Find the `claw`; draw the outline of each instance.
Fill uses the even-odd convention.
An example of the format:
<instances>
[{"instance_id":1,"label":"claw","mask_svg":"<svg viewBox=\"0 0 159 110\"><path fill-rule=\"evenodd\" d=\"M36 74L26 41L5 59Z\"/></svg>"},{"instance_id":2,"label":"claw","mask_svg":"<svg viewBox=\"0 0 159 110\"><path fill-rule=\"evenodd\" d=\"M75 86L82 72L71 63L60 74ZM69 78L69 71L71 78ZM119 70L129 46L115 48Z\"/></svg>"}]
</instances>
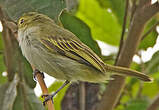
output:
<instances>
[{"instance_id":1,"label":"claw","mask_svg":"<svg viewBox=\"0 0 159 110\"><path fill-rule=\"evenodd\" d=\"M47 94L45 94L40 97L44 98L50 96Z\"/></svg>"},{"instance_id":2,"label":"claw","mask_svg":"<svg viewBox=\"0 0 159 110\"><path fill-rule=\"evenodd\" d=\"M41 96L46 98L45 99L43 102L44 107L45 106L47 101L51 99L53 104L53 97L63 88L68 84L69 84L69 81L67 79L62 86L51 95L47 95L47 93L45 96L45 94Z\"/></svg>"},{"instance_id":3,"label":"claw","mask_svg":"<svg viewBox=\"0 0 159 110\"><path fill-rule=\"evenodd\" d=\"M36 82L37 81L36 76L36 75L40 73L41 74L43 78L45 78L44 73L39 71L38 69L35 69L33 73L33 78Z\"/></svg>"},{"instance_id":4,"label":"claw","mask_svg":"<svg viewBox=\"0 0 159 110\"><path fill-rule=\"evenodd\" d=\"M43 98L46 97L44 101L43 102L44 107L45 106L47 102L47 101L52 100L52 104L53 102L53 97L55 96L51 95L42 95Z\"/></svg>"}]
</instances>

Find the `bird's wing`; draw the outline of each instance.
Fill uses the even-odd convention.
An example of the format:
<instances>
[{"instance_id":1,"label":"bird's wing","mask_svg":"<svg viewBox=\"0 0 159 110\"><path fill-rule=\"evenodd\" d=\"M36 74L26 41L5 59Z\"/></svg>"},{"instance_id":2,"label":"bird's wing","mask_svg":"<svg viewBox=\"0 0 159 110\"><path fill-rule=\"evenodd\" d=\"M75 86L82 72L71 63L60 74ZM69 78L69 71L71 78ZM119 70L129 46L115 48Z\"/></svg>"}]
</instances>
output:
<instances>
[{"instance_id":1,"label":"bird's wing","mask_svg":"<svg viewBox=\"0 0 159 110\"><path fill-rule=\"evenodd\" d=\"M41 39L41 43L46 46L49 50L59 52L57 53L61 53L60 54L75 60L81 63L82 63L93 66L95 68L104 73L105 71L105 66L103 62L93 51L88 48L90 47L88 47L82 43L76 40L63 38L61 37L62 38L57 37L59 38L53 37L47 37L47 39Z\"/></svg>"}]
</instances>

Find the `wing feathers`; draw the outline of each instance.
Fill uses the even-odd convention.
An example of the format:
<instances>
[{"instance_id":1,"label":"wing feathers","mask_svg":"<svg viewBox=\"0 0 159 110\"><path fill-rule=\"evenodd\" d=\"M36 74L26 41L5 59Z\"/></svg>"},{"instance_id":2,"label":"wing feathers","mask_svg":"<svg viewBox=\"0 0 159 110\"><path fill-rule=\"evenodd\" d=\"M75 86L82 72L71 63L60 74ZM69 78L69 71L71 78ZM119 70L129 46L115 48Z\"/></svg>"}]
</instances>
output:
<instances>
[{"instance_id":1,"label":"wing feathers","mask_svg":"<svg viewBox=\"0 0 159 110\"><path fill-rule=\"evenodd\" d=\"M43 39L41 40L44 45L49 49L59 50L58 51L58 53L60 49L60 52L64 53L64 55L71 58L79 61L84 61L85 59L85 63L88 64L88 63L90 64L97 69L104 73L105 71L105 66L101 59L92 51L85 45L74 40L66 39L63 38L49 37L49 39ZM57 48L59 49L55 49L55 47Z\"/></svg>"}]
</instances>

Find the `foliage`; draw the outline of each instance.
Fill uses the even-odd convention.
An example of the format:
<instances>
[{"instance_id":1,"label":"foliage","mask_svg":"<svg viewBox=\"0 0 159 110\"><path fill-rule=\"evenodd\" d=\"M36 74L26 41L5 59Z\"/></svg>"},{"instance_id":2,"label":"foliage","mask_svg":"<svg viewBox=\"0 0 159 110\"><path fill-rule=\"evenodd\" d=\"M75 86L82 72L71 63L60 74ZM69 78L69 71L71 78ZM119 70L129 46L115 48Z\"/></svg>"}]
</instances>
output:
<instances>
[{"instance_id":1,"label":"foliage","mask_svg":"<svg viewBox=\"0 0 159 110\"><path fill-rule=\"evenodd\" d=\"M81 41L87 45L95 52L99 55L101 55L101 53L98 44L97 46L97 42L94 40L92 38L89 27L82 21L76 17L68 13L64 10L61 14L59 18L61 21L64 27L65 28L69 30L75 34ZM80 27L80 31L79 29Z\"/></svg>"},{"instance_id":2,"label":"foliage","mask_svg":"<svg viewBox=\"0 0 159 110\"><path fill-rule=\"evenodd\" d=\"M2 7L10 18L13 20L17 20L23 13L31 11L37 11L43 13L44 13L49 16L53 18L56 18L57 16L63 8L66 8L66 3L61 0L44 0L46 1L42 0L20 0L22 1L16 0L7 0L9 1L4 0L0 0L0 3Z\"/></svg>"},{"instance_id":3,"label":"foliage","mask_svg":"<svg viewBox=\"0 0 159 110\"><path fill-rule=\"evenodd\" d=\"M7 14L7 19L15 21L24 13L30 11L37 11L45 14L51 17L57 22L70 31L76 35L80 40L91 48L97 54L101 57L106 59L109 57L102 56L101 52L96 40L102 41L110 45L114 45L119 47L121 33L125 8L125 0L80 0L79 4L77 5L78 2L73 0L22 0L21 1L15 0L0 0L0 4L3 11L6 16ZM0 97L0 110L15 110L19 109L32 110L45 110L41 103L35 95L33 91L35 84L32 77L32 70L30 65L27 61L22 55L17 42L11 36L6 40L4 36L2 37L2 33L0 33ZM146 109L154 97L158 95L159 87L159 52L158 50L148 62L143 62L140 64L133 62L131 66L134 70L142 71L151 76L155 79L153 83L144 83L140 81L133 78L127 78L126 82L126 86L120 98L120 103L116 106L115 110L146 110ZM141 50L146 50L150 47L154 46L157 38L157 34L156 30L152 30L140 43L137 52ZM67 86L55 97L54 101L55 109L57 110L61 110L61 102L67 90ZM143 35L149 31L157 22L157 18L153 16L153 19L146 24ZM7 53L7 49L10 45L10 39L12 46L9 52L12 59L11 63L9 67L6 65ZM62 83L55 81L49 88L49 92L51 93L59 88ZM9 72L7 77L3 77L1 73L5 71ZM104 62L110 63L114 62L112 59ZM101 84L101 88L106 88L105 84ZM96 93L100 100L101 95L101 94ZM13 74L12 80L7 79ZM128 15L128 20L130 20L130 12ZM69 11L72 12L72 8L75 13L69 13ZM127 24L128 32L129 30L129 24ZM131 5L133 0L131 0L130 3Z\"/></svg>"},{"instance_id":4,"label":"foliage","mask_svg":"<svg viewBox=\"0 0 159 110\"><path fill-rule=\"evenodd\" d=\"M2 36L0 32L0 86L3 82L4 84L7 80L7 78L3 76L2 77L2 73L6 70L5 64L4 66L4 61L3 48L4 48L3 45Z\"/></svg>"},{"instance_id":5,"label":"foliage","mask_svg":"<svg viewBox=\"0 0 159 110\"><path fill-rule=\"evenodd\" d=\"M121 26L118 22L117 19L113 13L108 11L109 10L103 9L103 8L99 6L98 2L95 0L81 0L80 3L79 9L76 15L81 19L86 22L91 29L92 35L95 40L99 40L103 41L112 45L119 45L120 36L121 30Z\"/></svg>"},{"instance_id":6,"label":"foliage","mask_svg":"<svg viewBox=\"0 0 159 110\"><path fill-rule=\"evenodd\" d=\"M147 38L144 38L141 42L139 46L139 49L144 49L145 50L149 47L153 47L155 45L157 38L158 34L156 30L154 30L145 37ZM156 19L152 19L148 24L146 27L144 31L144 32L143 36L147 31L148 33L148 31L151 27L155 25L156 21Z\"/></svg>"},{"instance_id":7,"label":"foliage","mask_svg":"<svg viewBox=\"0 0 159 110\"><path fill-rule=\"evenodd\" d=\"M113 11L113 15L114 13L117 19L118 19L118 23L122 25L123 21L124 13L123 13L125 9L125 0L97 0L101 7L107 9L111 9Z\"/></svg>"}]
</instances>

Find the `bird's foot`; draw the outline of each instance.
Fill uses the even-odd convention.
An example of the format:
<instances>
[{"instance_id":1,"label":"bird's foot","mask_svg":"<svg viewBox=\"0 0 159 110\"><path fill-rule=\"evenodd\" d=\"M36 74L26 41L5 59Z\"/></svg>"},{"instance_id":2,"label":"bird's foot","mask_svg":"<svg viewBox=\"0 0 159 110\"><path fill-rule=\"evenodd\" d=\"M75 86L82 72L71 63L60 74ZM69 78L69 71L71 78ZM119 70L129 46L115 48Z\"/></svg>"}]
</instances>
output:
<instances>
[{"instance_id":1,"label":"bird's foot","mask_svg":"<svg viewBox=\"0 0 159 110\"><path fill-rule=\"evenodd\" d=\"M45 106L47 102L47 101L52 100L52 104L53 103L53 99L54 97L57 93L56 92L51 95L42 95L42 98L46 98L45 99L43 102L44 107Z\"/></svg>"},{"instance_id":2,"label":"bird's foot","mask_svg":"<svg viewBox=\"0 0 159 110\"><path fill-rule=\"evenodd\" d=\"M43 95L41 96L46 98L45 99L43 103L43 105L45 105L47 101L51 99L53 104L53 97L63 88L68 84L69 84L69 81L67 79L62 86L58 89L51 95Z\"/></svg>"},{"instance_id":3,"label":"bird's foot","mask_svg":"<svg viewBox=\"0 0 159 110\"><path fill-rule=\"evenodd\" d=\"M36 68L33 72L33 78L36 82L37 81L36 76L37 74L41 74L41 75L43 78L44 80L45 77L43 72L41 72L37 69Z\"/></svg>"}]
</instances>

